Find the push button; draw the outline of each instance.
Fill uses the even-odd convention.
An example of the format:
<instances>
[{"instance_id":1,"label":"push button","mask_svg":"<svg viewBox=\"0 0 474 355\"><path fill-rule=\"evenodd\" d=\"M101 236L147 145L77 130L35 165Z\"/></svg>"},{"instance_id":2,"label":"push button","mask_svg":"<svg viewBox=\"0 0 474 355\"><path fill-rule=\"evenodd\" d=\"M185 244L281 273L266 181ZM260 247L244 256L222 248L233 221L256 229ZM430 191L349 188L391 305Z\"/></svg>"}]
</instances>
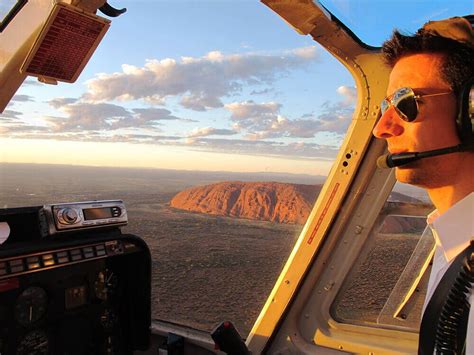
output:
<instances>
[{"instance_id":1,"label":"push button","mask_svg":"<svg viewBox=\"0 0 474 355\"><path fill-rule=\"evenodd\" d=\"M27 266L29 270L32 270L40 268L40 266L39 257L35 256L33 257L28 257L27 260Z\"/></svg>"},{"instance_id":2,"label":"push button","mask_svg":"<svg viewBox=\"0 0 474 355\"><path fill-rule=\"evenodd\" d=\"M54 256L51 254L46 254L42 256L43 261L43 265L46 266L51 266L55 264Z\"/></svg>"},{"instance_id":3,"label":"push button","mask_svg":"<svg viewBox=\"0 0 474 355\"><path fill-rule=\"evenodd\" d=\"M59 264L67 263L69 260L67 251L57 252L57 259Z\"/></svg>"},{"instance_id":4,"label":"push button","mask_svg":"<svg viewBox=\"0 0 474 355\"><path fill-rule=\"evenodd\" d=\"M94 252L92 247L86 247L83 249L84 255L85 258L90 258L94 257Z\"/></svg>"},{"instance_id":5,"label":"push button","mask_svg":"<svg viewBox=\"0 0 474 355\"><path fill-rule=\"evenodd\" d=\"M11 260L9 263L11 272L14 273L23 272L25 269L23 263L23 259L17 259L15 260Z\"/></svg>"},{"instance_id":6,"label":"push button","mask_svg":"<svg viewBox=\"0 0 474 355\"><path fill-rule=\"evenodd\" d=\"M96 245L96 250L97 256L104 256L106 255L106 251L104 245L98 245L97 247Z\"/></svg>"},{"instance_id":7,"label":"push button","mask_svg":"<svg viewBox=\"0 0 474 355\"><path fill-rule=\"evenodd\" d=\"M7 273L7 266L5 262L0 262L0 276L6 275Z\"/></svg>"},{"instance_id":8,"label":"push button","mask_svg":"<svg viewBox=\"0 0 474 355\"><path fill-rule=\"evenodd\" d=\"M73 261L77 261L82 259L82 254L80 249L75 249L71 251L70 250L71 256L71 260Z\"/></svg>"},{"instance_id":9,"label":"push button","mask_svg":"<svg viewBox=\"0 0 474 355\"><path fill-rule=\"evenodd\" d=\"M112 216L115 217L119 217L121 214L121 209L118 207L112 207Z\"/></svg>"}]
</instances>

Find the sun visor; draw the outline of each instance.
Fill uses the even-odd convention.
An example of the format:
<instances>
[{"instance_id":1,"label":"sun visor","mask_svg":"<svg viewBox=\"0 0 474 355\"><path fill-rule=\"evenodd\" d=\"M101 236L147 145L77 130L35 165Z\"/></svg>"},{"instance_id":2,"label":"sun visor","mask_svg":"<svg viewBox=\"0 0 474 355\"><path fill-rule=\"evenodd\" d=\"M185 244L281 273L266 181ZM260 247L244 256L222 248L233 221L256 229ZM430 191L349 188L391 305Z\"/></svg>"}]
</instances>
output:
<instances>
[{"instance_id":1,"label":"sun visor","mask_svg":"<svg viewBox=\"0 0 474 355\"><path fill-rule=\"evenodd\" d=\"M42 82L54 84L60 81L71 83L75 82L110 26L110 21L90 13L85 13L80 9L64 3L56 3L39 35L28 54L20 70L23 73L37 77Z\"/></svg>"}]
</instances>

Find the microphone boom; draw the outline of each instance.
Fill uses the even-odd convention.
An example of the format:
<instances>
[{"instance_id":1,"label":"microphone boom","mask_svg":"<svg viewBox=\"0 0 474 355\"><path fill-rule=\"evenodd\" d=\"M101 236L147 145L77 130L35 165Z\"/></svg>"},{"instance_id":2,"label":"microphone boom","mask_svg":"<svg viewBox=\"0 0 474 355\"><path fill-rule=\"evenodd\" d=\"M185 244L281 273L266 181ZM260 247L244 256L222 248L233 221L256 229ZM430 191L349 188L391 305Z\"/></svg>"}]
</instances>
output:
<instances>
[{"instance_id":1,"label":"microphone boom","mask_svg":"<svg viewBox=\"0 0 474 355\"><path fill-rule=\"evenodd\" d=\"M423 152L407 152L396 154L388 154L381 156L377 160L377 166L380 168L391 168L405 165L418 160L424 158L442 155L457 152L464 151L466 147L462 144L460 144L455 146Z\"/></svg>"}]
</instances>

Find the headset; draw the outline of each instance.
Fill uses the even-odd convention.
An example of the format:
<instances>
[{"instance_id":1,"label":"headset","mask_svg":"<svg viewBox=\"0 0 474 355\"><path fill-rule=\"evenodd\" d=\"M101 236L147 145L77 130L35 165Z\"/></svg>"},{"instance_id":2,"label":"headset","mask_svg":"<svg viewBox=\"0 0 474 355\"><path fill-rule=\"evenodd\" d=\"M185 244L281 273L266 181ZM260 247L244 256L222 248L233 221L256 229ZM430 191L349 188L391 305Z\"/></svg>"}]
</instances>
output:
<instances>
[{"instance_id":1,"label":"headset","mask_svg":"<svg viewBox=\"0 0 474 355\"><path fill-rule=\"evenodd\" d=\"M459 105L457 119L456 117L457 131L462 145L466 146L465 150L474 151L474 77L471 77L465 84L459 94ZM463 17L470 22L474 28L474 15L468 15Z\"/></svg>"},{"instance_id":2,"label":"headset","mask_svg":"<svg viewBox=\"0 0 474 355\"><path fill-rule=\"evenodd\" d=\"M461 91L459 95L459 105L458 114L456 120L458 134L462 144L466 147L465 149L470 151L474 151L474 78L470 78L465 85Z\"/></svg>"},{"instance_id":3,"label":"headset","mask_svg":"<svg viewBox=\"0 0 474 355\"><path fill-rule=\"evenodd\" d=\"M458 114L456 119L457 131L462 145L465 145L465 150L474 151L474 77L471 77L464 85L458 96L459 102ZM474 15L468 15L463 17L471 23L474 28Z\"/></svg>"}]
</instances>

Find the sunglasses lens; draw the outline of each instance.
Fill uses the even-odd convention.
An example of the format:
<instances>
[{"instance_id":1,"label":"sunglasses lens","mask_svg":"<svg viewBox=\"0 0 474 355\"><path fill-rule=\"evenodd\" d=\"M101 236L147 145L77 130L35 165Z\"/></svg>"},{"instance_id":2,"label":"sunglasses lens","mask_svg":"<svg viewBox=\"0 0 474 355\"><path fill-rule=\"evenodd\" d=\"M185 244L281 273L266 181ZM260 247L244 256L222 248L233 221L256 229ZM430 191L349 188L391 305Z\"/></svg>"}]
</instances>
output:
<instances>
[{"instance_id":1,"label":"sunglasses lens","mask_svg":"<svg viewBox=\"0 0 474 355\"><path fill-rule=\"evenodd\" d=\"M394 102L395 107L406 117L401 117L405 120L409 122L414 121L416 117L418 112L416 100L414 96L406 96L404 97L399 99L398 101Z\"/></svg>"},{"instance_id":2,"label":"sunglasses lens","mask_svg":"<svg viewBox=\"0 0 474 355\"><path fill-rule=\"evenodd\" d=\"M383 99L381 103L381 113L382 115L387 111L390 106L390 102L386 99Z\"/></svg>"},{"instance_id":3,"label":"sunglasses lens","mask_svg":"<svg viewBox=\"0 0 474 355\"><path fill-rule=\"evenodd\" d=\"M418 112L418 108L414 92L411 88L405 87L399 89L393 94L391 99L387 98L383 99L381 103L381 114L384 114L389 108L392 104L394 106L397 112L402 119L408 122L415 120Z\"/></svg>"}]
</instances>

